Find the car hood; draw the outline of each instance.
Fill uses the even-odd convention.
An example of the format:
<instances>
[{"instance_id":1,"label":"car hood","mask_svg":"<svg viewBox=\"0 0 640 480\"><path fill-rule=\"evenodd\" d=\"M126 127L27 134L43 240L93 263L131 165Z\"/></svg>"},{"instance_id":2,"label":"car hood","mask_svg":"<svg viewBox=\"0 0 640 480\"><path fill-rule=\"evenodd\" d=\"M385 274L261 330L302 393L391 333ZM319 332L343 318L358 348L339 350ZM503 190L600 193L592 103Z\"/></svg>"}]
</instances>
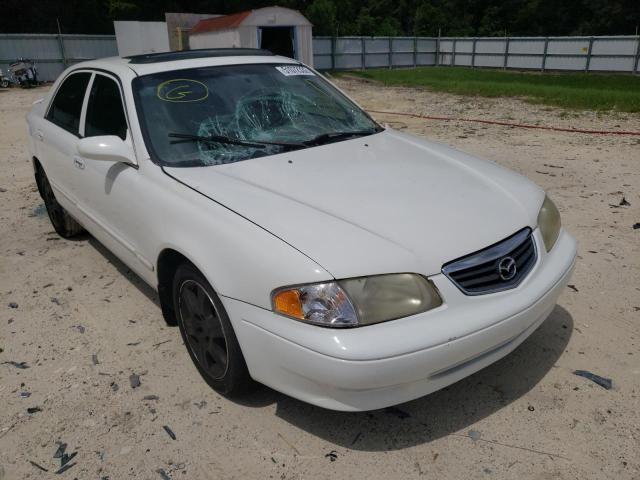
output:
<instances>
[{"instance_id":1,"label":"car hood","mask_svg":"<svg viewBox=\"0 0 640 480\"><path fill-rule=\"evenodd\" d=\"M415 272L429 275L439 273L444 263L493 244L526 226L534 227L545 192L525 178L493 163L475 158L445 146L391 130L386 130L378 134L301 150L219 166L188 168L164 168L170 176L243 216L285 241L315 261L336 278L395 272Z\"/></svg>"}]
</instances>

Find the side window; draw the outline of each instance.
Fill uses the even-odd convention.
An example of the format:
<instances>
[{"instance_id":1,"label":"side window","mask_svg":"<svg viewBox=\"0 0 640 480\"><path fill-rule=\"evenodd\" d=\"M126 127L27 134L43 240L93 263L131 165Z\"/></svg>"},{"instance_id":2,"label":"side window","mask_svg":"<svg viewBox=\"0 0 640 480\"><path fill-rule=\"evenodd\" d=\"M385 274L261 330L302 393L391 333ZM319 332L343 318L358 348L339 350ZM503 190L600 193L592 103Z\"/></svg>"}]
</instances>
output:
<instances>
[{"instance_id":1,"label":"side window","mask_svg":"<svg viewBox=\"0 0 640 480\"><path fill-rule=\"evenodd\" d=\"M79 131L79 125L82 106L86 89L91 76L90 72L79 72L71 75L65 79L58 90L50 108L46 118L53 123L70 132L77 135Z\"/></svg>"},{"instance_id":2,"label":"side window","mask_svg":"<svg viewBox=\"0 0 640 480\"><path fill-rule=\"evenodd\" d=\"M124 140L127 132L127 125L121 97L120 91L116 82L110 78L96 73L91 89L87 108L84 137L107 135L114 135L119 137Z\"/></svg>"}]
</instances>

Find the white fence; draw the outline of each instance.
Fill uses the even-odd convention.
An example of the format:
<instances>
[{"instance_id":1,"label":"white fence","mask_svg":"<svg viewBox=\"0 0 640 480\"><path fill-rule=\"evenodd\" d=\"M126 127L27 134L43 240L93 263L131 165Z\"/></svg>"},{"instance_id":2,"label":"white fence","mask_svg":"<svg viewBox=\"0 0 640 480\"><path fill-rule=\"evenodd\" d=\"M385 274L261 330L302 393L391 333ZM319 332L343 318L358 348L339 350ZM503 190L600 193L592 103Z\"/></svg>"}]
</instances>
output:
<instances>
[{"instance_id":1,"label":"white fence","mask_svg":"<svg viewBox=\"0 0 640 480\"><path fill-rule=\"evenodd\" d=\"M439 38L423 37L313 37L314 65L320 70L334 69L351 69L447 65L517 69L627 72L637 74L640 70L640 37L635 36L593 37L480 37L476 38L446 37ZM19 57L30 58L36 62L41 80L54 80L66 66L83 60L118 55L115 36L99 35L4 34L0 34L0 69L6 72L9 64Z\"/></svg>"},{"instance_id":2,"label":"white fence","mask_svg":"<svg viewBox=\"0 0 640 480\"><path fill-rule=\"evenodd\" d=\"M589 71L603 71L637 73L640 69L640 36L620 36L602 37L445 37L437 38L415 37L313 37L315 67L319 69L356 69L388 67L429 66L437 65L518 69Z\"/></svg>"}]
</instances>

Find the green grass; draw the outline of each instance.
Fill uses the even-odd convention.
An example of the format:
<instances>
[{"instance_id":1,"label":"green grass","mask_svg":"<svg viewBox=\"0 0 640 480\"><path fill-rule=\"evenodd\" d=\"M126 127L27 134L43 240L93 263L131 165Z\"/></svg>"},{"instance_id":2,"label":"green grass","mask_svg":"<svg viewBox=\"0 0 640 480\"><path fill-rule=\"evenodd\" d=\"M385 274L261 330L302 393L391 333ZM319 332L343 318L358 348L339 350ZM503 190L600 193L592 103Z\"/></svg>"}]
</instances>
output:
<instances>
[{"instance_id":1,"label":"green grass","mask_svg":"<svg viewBox=\"0 0 640 480\"><path fill-rule=\"evenodd\" d=\"M398 85L427 88L431 90L466 95L475 95L487 97L520 97L530 102L562 107L569 109L594 110L611 110L625 112L640 112L640 75L623 74L615 75L608 74L562 73L532 73L448 67L423 67L411 69L376 69L361 71L333 72L337 75L348 74L382 82L387 85Z\"/></svg>"}]
</instances>

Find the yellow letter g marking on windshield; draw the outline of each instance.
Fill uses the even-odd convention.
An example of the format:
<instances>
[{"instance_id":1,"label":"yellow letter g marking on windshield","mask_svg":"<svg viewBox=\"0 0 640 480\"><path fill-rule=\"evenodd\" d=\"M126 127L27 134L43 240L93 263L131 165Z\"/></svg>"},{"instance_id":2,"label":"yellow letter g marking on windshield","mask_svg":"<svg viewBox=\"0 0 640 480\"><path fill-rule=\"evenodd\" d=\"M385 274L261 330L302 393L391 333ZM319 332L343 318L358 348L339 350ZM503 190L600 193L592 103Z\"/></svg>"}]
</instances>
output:
<instances>
[{"instance_id":1,"label":"yellow letter g marking on windshield","mask_svg":"<svg viewBox=\"0 0 640 480\"><path fill-rule=\"evenodd\" d=\"M156 91L157 97L161 100L169 102L195 102L205 100L208 96L208 89L206 85L200 81L189 79L172 79L159 84Z\"/></svg>"}]
</instances>

